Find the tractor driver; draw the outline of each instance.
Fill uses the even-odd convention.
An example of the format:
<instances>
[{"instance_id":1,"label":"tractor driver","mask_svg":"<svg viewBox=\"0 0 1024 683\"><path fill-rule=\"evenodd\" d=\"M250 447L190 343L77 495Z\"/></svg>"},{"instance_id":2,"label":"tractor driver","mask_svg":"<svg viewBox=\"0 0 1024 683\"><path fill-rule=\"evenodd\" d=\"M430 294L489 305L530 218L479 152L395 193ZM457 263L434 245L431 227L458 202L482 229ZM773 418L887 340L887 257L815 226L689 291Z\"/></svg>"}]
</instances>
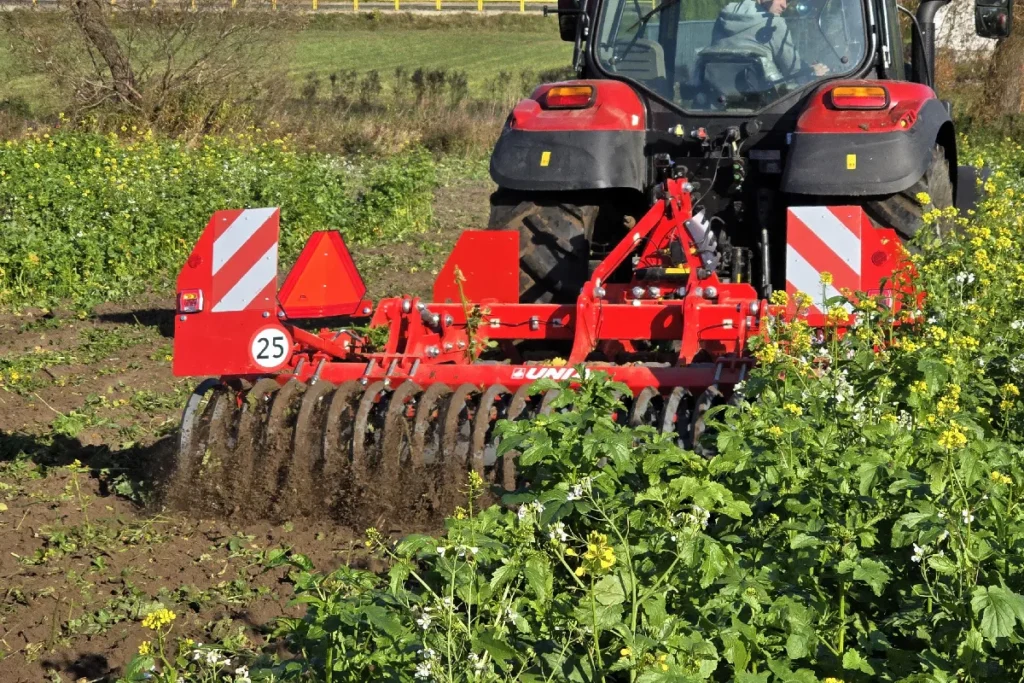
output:
<instances>
[{"instance_id":1,"label":"tractor driver","mask_svg":"<svg viewBox=\"0 0 1024 683\"><path fill-rule=\"evenodd\" d=\"M804 65L794 46L792 35L782 14L787 6L787 0L737 0L726 5L720 12L712 32L711 49L733 49L758 53L766 53L770 50L772 60L782 79L790 82L813 75L820 77L828 73L828 67L819 63Z\"/></svg>"}]
</instances>

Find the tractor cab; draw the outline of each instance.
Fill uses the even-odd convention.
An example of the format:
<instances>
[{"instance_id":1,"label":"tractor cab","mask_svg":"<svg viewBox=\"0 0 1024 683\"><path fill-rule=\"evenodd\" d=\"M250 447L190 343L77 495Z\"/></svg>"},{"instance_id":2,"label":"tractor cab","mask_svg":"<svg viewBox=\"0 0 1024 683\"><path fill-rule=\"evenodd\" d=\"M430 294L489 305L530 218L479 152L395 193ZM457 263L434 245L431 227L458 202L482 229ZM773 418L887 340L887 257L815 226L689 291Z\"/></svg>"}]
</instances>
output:
<instances>
[{"instance_id":1,"label":"tractor cab","mask_svg":"<svg viewBox=\"0 0 1024 683\"><path fill-rule=\"evenodd\" d=\"M827 79L847 77L861 70L868 55L871 19L862 0L801 0L790 4L785 0L733 0L693 5L683 2L644 7L634 0L608 0L598 18L592 65L595 76L624 78L683 111L746 114L760 111ZM903 46L895 44L889 52L900 55ZM893 69L894 75L902 77L901 69Z\"/></svg>"},{"instance_id":2,"label":"tractor cab","mask_svg":"<svg viewBox=\"0 0 1024 683\"><path fill-rule=\"evenodd\" d=\"M833 206L856 207L879 228L893 228L903 240L911 240L923 223L922 193L937 207L971 208L977 184L973 167L959 165L952 109L934 90L934 15L950 0L922 0L914 14L891 0L558 0L560 37L574 42L576 80L542 85L513 109L493 151L490 171L499 189L491 198L490 228L520 232L523 302L574 301L593 267L656 200L665 178L685 177L694 191L694 207L710 219L721 253L716 272L727 282L753 282L761 296L787 286L787 211L794 207ZM976 0L976 30L982 37L1003 38L1011 33L1012 0Z\"/></svg>"}]
</instances>

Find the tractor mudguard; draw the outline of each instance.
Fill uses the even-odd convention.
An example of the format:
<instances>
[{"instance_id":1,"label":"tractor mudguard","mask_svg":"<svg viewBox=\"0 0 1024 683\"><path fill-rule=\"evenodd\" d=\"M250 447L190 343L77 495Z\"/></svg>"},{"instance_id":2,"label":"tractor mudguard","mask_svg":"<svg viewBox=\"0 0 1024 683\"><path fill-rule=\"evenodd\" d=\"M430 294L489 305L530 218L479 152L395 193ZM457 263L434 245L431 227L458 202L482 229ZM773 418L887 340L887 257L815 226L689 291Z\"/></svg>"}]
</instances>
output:
<instances>
[{"instance_id":1,"label":"tractor mudguard","mask_svg":"<svg viewBox=\"0 0 1024 683\"><path fill-rule=\"evenodd\" d=\"M924 175L929 165L936 142L944 146L951 168L956 168L956 152L951 119L947 110L930 89L919 84L871 81L870 85L883 85L890 91L892 106L877 110L838 111L829 103L828 94L832 85L818 91L812 98L797 124L787 156L780 188L787 193L822 196L873 196L893 194L905 190Z\"/></svg>"},{"instance_id":2,"label":"tractor mudguard","mask_svg":"<svg viewBox=\"0 0 1024 683\"><path fill-rule=\"evenodd\" d=\"M490 175L501 188L520 191L564 191L619 188L643 189L646 185L647 161L644 152L646 137L646 110L638 95L627 84L616 81L571 81L541 85L528 98L519 102L510 115L491 156ZM548 91L557 86L585 86L593 88L593 96L589 103L571 107L552 106L547 101Z\"/></svg>"},{"instance_id":3,"label":"tractor mudguard","mask_svg":"<svg viewBox=\"0 0 1024 683\"><path fill-rule=\"evenodd\" d=\"M506 129L499 138L491 158L490 175L499 187L520 191L567 191L618 188L642 189L645 185L646 165L644 154L645 134L641 131L523 131Z\"/></svg>"}]
</instances>

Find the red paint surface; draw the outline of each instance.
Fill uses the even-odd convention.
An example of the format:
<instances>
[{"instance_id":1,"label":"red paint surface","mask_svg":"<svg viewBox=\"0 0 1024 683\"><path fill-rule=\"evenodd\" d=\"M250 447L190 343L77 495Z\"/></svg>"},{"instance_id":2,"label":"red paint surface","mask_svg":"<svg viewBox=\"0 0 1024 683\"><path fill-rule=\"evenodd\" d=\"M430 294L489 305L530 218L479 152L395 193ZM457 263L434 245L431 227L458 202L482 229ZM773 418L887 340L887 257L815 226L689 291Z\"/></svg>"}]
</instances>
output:
<instances>
[{"instance_id":1,"label":"red paint surface","mask_svg":"<svg viewBox=\"0 0 1024 683\"><path fill-rule=\"evenodd\" d=\"M540 85L527 99L520 101L512 111L508 125L517 130L545 131L620 130L644 130L646 125L645 107L637 94L627 83L611 80L579 80ZM589 85L595 88L594 102L591 106L580 109L545 109L542 103L546 92L555 85Z\"/></svg>"},{"instance_id":2,"label":"red paint surface","mask_svg":"<svg viewBox=\"0 0 1024 683\"><path fill-rule=\"evenodd\" d=\"M797 133L873 133L909 130L916 121L918 114L926 101L937 98L934 92L929 86L909 82L868 80L832 81L816 91L799 118L795 129ZM888 108L876 110L838 110L832 104L828 93L837 86L882 86L888 90L890 102Z\"/></svg>"}]
</instances>

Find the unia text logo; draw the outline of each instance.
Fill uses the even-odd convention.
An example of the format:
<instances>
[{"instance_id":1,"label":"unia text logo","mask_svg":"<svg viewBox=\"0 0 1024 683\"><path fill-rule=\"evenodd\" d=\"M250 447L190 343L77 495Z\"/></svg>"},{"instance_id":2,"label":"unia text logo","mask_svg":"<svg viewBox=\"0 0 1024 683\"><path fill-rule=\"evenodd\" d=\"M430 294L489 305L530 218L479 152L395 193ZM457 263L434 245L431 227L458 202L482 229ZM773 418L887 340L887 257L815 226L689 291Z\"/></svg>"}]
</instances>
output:
<instances>
[{"instance_id":1,"label":"unia text logo","mask_svg":"<svg viewBox=\"0 0 1024 683\"><path fill-rule=\"evenodd\" d=\"M512 373L512 379L525 379L529 380L550 379L558 381L579 378L579 374L573 367L553 367L535 366L537 367L521 368L514 369Z\"/></svg>"}]
</instances>

